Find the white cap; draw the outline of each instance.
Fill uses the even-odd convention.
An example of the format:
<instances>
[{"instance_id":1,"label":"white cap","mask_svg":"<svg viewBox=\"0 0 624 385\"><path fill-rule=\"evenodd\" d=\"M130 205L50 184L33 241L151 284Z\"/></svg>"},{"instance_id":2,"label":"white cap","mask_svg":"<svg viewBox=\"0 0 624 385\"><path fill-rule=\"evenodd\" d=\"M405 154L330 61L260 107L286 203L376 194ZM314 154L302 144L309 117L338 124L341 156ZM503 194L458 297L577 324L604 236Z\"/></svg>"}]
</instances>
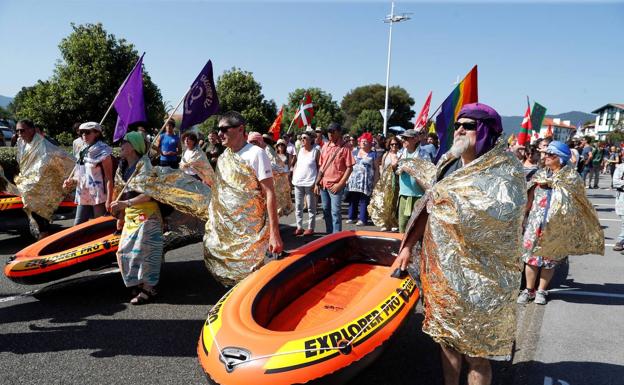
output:
<instances>
[{"instance_id":1,"label":"white cap","mask_svg":"<svg viewBox=\"0 0 624 385\"><path fill-rule=\"evenodd\" d=\"M102 127L99 123L95 122L85 122L87 123L83 123L79 126L79 130L96 130L100 132L102 132Z\"/></svg>"}]
</instances>

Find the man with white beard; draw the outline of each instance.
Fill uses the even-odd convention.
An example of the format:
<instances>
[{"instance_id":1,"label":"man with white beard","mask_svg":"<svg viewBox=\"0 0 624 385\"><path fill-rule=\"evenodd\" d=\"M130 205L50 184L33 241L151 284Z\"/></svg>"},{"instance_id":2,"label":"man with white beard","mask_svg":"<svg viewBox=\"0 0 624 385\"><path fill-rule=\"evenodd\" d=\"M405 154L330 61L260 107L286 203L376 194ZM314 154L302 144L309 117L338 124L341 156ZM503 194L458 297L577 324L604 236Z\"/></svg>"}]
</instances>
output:
<instances>
[{"instance_id":1,"label":"man with white beard","mask_svg":"<svg viewBox=\"0 0 624 385\"><path fill-rule=\"evenodd\" d=\"M441 347L442 368L446 385L459 384L462 362L464 358L468 364L468 384L491 384L492 373L489 360L510 360L515 332L515 299L520 282L519 263L521 251L521 228L526 202L526 184L521 163L506 148L504 141L497 141L502 132L501 118L495 110L481 102L463 106L454 125L454 142L452 147L439 161L436 169L423 162L412 168L413 175L425 190L425 194L413 211L398 256L401 269L405 271L411 257L419 262L424 296L424 312L423 331L431 336ZM422 250L412 248L420 241Z\"/></svg>"}]
</instances>

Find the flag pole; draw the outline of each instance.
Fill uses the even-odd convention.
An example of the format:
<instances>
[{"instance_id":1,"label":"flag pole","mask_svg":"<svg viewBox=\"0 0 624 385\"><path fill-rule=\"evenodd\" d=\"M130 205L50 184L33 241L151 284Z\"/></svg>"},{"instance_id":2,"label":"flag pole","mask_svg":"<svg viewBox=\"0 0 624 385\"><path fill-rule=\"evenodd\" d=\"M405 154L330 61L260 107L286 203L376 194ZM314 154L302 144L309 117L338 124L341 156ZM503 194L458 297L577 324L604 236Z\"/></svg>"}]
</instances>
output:
<instances>
[{"instance_id":1,"label":"flag pole","mask_svg":"<svg viewBox=\"0 0 624 385\"><path fill-rule=\"evenodd\" d=\"M295 114L289 125L287 132L287 134L290 134L290 131L293 124L297 116L297 113L295 113Z\"/></svg>"},{"instance_id":2,"label":"flag pole","mask_svg":"<svg viewBox=\"0 0 624 385\"><path fill-rule=\"evenodd\" d=\"M169 115L155 137L154 138L147 149L147 153L149 157L149 152L153 147L156 140L164 129L169 121L178 109L185 99L188 93L192 89L190 87L183 96L179 102ZM120 198L131 181L136 174L132 174L129 178L118 195L114 202L118 202Z\"/></svg>"},{"instance_id":3,"label":"flag pole","mask_svg":"<svg viewBox=\"0 0 624 385\"><path fill-rule=\"evenodd\" d=\"M135 64L130 72L129 72L121 86L119 88L116 94L100 122L100 125L102 125L107 116L111 110L120 92L128 81L129 77L133 72L138 64L141 61L145 54L145 52L144 52L139 59Z\"/></svg>"}]
</instances>

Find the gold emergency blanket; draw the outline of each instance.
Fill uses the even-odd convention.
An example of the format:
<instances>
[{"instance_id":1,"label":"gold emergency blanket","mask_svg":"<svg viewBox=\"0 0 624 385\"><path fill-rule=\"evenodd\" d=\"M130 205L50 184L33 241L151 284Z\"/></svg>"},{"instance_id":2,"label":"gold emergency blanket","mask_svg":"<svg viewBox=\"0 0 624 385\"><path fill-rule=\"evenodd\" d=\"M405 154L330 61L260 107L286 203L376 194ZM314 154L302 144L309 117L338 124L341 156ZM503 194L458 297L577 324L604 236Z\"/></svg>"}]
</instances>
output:
<instances>
[{"instance_id":1,"label":"gold emergency blanket","mask_svg":"<svg viewBox=\"0 0 624 385\"><path fill-rule=\"evenodd\" d=\"M181 170L190 169L196 172L202 181L206 183L210 186L213 186L214 182L214 171L211 166L205 153L201 149L197 149L199 150L193 152L191 157L186 161L182 159L179 166Z\"/></svg>"},{"instance_id":2,"label":"gold emergency blanket","mask_svg":"<svg viewBox=\"0 0 624 385\"><path fill-rule=\"evenodd\" d=\"M389 228L398 227L397 206L399 191L398 177L390 164L382 173L378 181L373 190L368 210L371 219L376 226Z\"/></svg>"},{"instance_id":3,"label":"gold emergency blanket","mask_svg":"<svg viewBox=\"0 0 624 385\"><path fill-rule=\"evenodd\" d=\"M169 205L182 212L204 220L208 219L208 207L211 197L211 188L180 170L176 170L168 167L152 166L147 156L143 156L138 162L133 176L129 181L128 190L145 194L158 201ZM119 172L116 178L116 183L121 183L123 186Z\"/></svg>"},{"instance_id":4,"label":"gold emergency blanket","mask_svg":"<svg viewBox=\"0 0 624 385\"><path fill-rule=\"evenodd\" d=\"M275 194L276 194L277 210L278 216L286 216L293 212L294 206L291 197L291 188L288 169L285 163L280 158L272 147L267 146L265 150L271 162Z\"/></svg>"},{"instance_id":5,"label":"gold emergency blanket","mask_svg":"<svg viewBox=\"0 0 624 385\"><path fill-rule=\"evenodd\" d=\"M216 182L209 208L209 213L204 236L204 254L206 266L213 275L217 279L225 285L233 285L261 266L268 248L269 238L269 230L265 199L262 193L260 184L253 169L239 156L228 148L218 159L217 170L215 174Z\"/></svg>"},{"instance_id":6,"label":"gold emergency blanket","mask_svg":"<svg viewBox=\"0 0 624 385\"><path fill-rule=\"evenodd\" d=\"M532 254L546 257L553 260L560 260L569 255L596 254L604 255L604 234L599 222L597 214L593 206L587 198L583 182L578 173L567 165L549 177L545 169L538 171L531 181L531 185L537 184L552 188L552 194L545 227Z\"/></svg>"},{"instance_id":7,"label":"gold emergency blanket","mask_svg":"<svg viewBox=\"0 0 624 385\"><path fill-rule=\"evenodd\" d=\"M425 313L423 331L432 336L434 340L466 355L493 359L510 359L516 326L516 309L515 300L520 283L521 251L521 228L526 202L526 185L521 164L510 152L506 152L502 141L495 148L435 184L427 191L425 196L428 218L424 231L420 269L424 293ZM420 172L423 182L428 179L432 171L430 166L427 173ZM438 173L448 163L444 161L438 168ZM410 223L418 213L416 208Z\"/></svg>"},{"instance_id":8,"label":"gold emergency blanket","mask_svg":"<svg viewBox=\"0 0 624 385\"><path fill-rule=\"evenodd\" d=\"M41 134L35 134L30 144L20 139L18 140L17 159L19 166L19 174L15 176L14 180L24 204L24 209L29 216L33 212L49 221L65 194L63 190L63 182L69 175L74 167L75 161L68 153L46 140Z\"/></svg>"}]
</instances>

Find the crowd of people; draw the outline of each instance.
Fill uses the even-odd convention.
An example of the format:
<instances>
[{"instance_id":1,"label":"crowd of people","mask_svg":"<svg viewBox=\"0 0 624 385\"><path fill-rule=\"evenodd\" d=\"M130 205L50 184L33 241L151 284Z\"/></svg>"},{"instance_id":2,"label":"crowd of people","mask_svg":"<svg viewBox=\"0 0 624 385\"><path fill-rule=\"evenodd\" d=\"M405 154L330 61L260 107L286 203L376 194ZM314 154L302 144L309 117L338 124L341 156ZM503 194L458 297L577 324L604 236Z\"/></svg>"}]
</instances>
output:
<instances>
[{"instance_id":1,"label":"crowd of people","mask_svg":"<svg viewBox=\"0 0 624 385\"><path fill-rule=\"evenodd\" d=\"M166 131L152 139L142 126L126 134L121 143L121 159L117 168L111 148L102 139L102 126L91 121L75 127L80 136L74 143L75 167L62 183L65 190L74 189L78 207L75 224L110 212L118 218L117 227L121 234L117 257L123 281L133 291L131 304L146 304L155 297L163 258L163 216L156 198L130 182L136 174L154 165L179 172L179 176L211 187L211 199L207 212L204 245L206 265L215 277L230 287L263 264L265 254L279 255L284 248L279 226L279 215L288 215L294 207L297 237L314 235L319 196L327 234L342 231L342 204L348 203L347 224L368 225L377 194L391 195L391 219L377 225L384 231L398 231L404 234L397 261L404 270L411 261L420 273L425 294L425 318L422 329L440 344L445 383L458 383L463 361L467 362L470 384L488 384L491 380L490 359L510 359L515 327L515 303L546 303L548 284L558 263L569 254L598 253L602 234L594 212L585 195L584 183L589 175L589 188L596 187L599 173L608 170L618 191L624 188L622 158L616 147L592 146L589 138L568 144L546 138L527 146L508 145L502 138L502 122L496 110L482 103L464 105L454 125L453 147L445 154L438 154L438 138L425 127L386 137L365 132L357 137L344 133L340 123L306 130L295 137L286 132L281 138L246 130L246 120L235 110L221 115L216 129L204 137L190 130L179 137L173 120L166 122ZM21 161L35 140L42 141L29 120L17 123ZM560 221L582 221L578 231L582 239L573 248L561 240L567 235L549 229ZM521 260L524 264L526 287L518 296ZM624 196L618 194L617 214L624 216ZM616 246L624 250L624 227ZM380 189L381 179L390 187Z\"/></svg>"}]
</instances>

